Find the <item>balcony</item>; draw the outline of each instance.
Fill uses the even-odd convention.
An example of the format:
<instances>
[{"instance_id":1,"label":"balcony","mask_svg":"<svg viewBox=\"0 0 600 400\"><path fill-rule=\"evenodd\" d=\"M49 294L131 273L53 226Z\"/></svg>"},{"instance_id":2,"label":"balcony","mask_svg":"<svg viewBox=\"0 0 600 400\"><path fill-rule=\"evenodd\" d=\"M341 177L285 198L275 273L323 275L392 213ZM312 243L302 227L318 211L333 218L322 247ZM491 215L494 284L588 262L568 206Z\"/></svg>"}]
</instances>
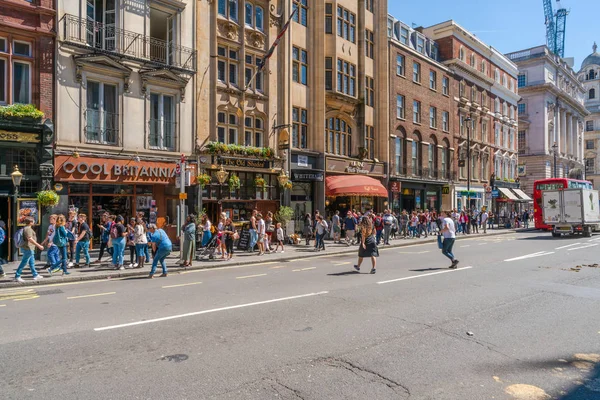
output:
<instances>
[{"instance_id":1,"label":"balcony","mask_svg":"<svg viewBox=\"0 0 600 400\"><path fill-rule=\"evenodd\" d=\"M168 121L167 120L151 119L149 122L150 133L148 138L149 142L149 147L153 149L173 151L175 149L176 129L176 122Z\"/></svg>"},{"instance_id":2,"label":"balcony","mask_svg":"<svg viewBox=\"0 0 600 400\"><path fill-rule=\"evenodd\" d=\"M174 68L183 72L192 73L196 72L196 50L174 44L161 39L117 28L113 25L107 25L68 14L65 14L61 21L62 31L62 40L71 45L81 48L88 49L94 52L108 54L154 65L156 67Z\"/></svg>"},{"instance_id":3,"label":"balcony","mask_svg":"<svg viewBox=\"0 0 600 400\"><path fill-rule=\"evenodd\" d=\"M456 180L456 173L449 171L444 171L436 169L422 168L417 168L403 166L397 167L394 171L394 175L408 178L409 179L431 180L438 181L452 181Z\"/></svg>"},{"instance_id":4,"label":"balcony","mask_svg":"<svg viewBox=\"0 0 600 400\"><path fill-rule=\"evenodd\" d=\"M94 109L87 109L85 112L85 137L86 143L102 144L107 145L117 145L119 136L119 115L115 113L103 112L105 111Z\"/></svg>"}]
</instances>

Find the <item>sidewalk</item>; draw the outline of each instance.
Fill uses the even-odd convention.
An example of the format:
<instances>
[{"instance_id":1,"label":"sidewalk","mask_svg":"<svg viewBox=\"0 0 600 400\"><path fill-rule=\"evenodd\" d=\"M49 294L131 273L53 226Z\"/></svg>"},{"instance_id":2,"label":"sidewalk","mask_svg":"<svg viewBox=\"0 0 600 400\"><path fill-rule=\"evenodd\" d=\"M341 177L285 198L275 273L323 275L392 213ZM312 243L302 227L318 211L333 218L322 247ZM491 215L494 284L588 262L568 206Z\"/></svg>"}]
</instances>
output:
<instances>
[{"instance_id":1,"label":"sidewalk","mask_svg":"<svg viewBox=\"0 0 600 400\"><path fill-rule=\"evenodd\" d=\"M266 254L258 257L257 252L252 253L236 251L231 262L218 259L203 261L195 261L192 267L185 268L178 266L179 258L179 251L174 251L167 259L167 264L170 274L181 271L272 262L282 262L300 258L308 258L327 255L357 253L358 246L347 246L343 244L334 244L330 241L325 243L326 251L314 252L314 239L308 247L303 243L295 246L287 245L284 253ZM0 280L0 289L4 288L30 286L80 281L119 278L126 277L145 276L149 275L150 265L140 269L113 270L108 263L109 258L105 256L103 264L96 264L89 268L70 268L71 275L61 277L61 271L50 277L44 268L45 262L36 262L36 269L45 278L39 281L33 281L31 272L27 266L24 270L22 276L26 283L19 283L13 281L15 271L19 265L16 261L3 266L6 276ZM500 230L488 230L487 234L458 235L457 240L467 239L477 237L486 237L531 231L534 229L504 229ZM379 246L382 248L407 246L424 243L433 243L437 240L435 236L419 239L393 239L390 246ZM97 253L91 254L92 261L97 258ZM124 259L128 260L128 253ZM157 272L161 272L159 267Z\"/></svg>"}]
</instances>

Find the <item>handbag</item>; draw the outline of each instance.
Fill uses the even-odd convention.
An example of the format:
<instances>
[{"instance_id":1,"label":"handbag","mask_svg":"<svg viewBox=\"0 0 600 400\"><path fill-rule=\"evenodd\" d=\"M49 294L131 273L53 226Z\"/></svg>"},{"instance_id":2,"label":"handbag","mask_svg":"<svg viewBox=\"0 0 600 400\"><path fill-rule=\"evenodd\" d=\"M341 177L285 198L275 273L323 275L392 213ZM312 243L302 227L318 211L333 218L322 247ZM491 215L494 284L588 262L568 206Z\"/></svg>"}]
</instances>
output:
<instances>
[{"instance_id":1,"label":"handbag","mask_svg":"<svg viewBox=\"0 0 600 400\"><path fill-rule=\"evenodd\" d=\"M238 232L234 232L236 233L233 233L233 240L239 240L240 236Z\"/></svg>"},{"instance_id":2,"label":"handbag","mask_svg":"<svg viewBox=\"0 0 600 400\"><path fill-rule=\"evenodd\" d=\"M443 244L442 235L438 235L437 237L437 241L438 247L440 250L443 249Z\"/></svg>"}]
</instances>

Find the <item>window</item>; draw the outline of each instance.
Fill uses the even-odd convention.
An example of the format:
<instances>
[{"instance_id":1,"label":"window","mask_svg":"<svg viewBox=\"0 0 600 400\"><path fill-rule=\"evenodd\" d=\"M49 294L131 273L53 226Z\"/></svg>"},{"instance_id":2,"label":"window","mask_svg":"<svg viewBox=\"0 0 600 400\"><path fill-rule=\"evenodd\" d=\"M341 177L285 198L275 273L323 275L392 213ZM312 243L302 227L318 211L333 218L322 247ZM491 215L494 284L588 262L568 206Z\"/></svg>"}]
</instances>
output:
<instances>
[{"instance_id":1,"label":"window","mask_svg":"<svg viewBox=\"0 0 600 400\"><path fill-rule=\"evenodd\" d=\"M391 38L393 34L394 29L393 28L394 23L392 19L388 18L387 23L387 34L388 38Z\"/></svg>"},{"instance_id":2,"label":"window","mask_svg":"<svg viewBox=\"0 0 600 400\"><path fill-rule=\"evenodd\" d=\"M465 51L463 47L461 45L459 52L459 59L464 62L465 60Z\"/></svg>"},{"instance_id":3,"label":"window","mask_svg":"<svg viewBox=\"0 0 600 400\"><path fill-rule=\"evenodd\" d=\"M295 148L307 148L308 129L308 125L307 110L302 108L298 108L294 107L292 110L292 146Z\"/></svg>"},{"instance_id":4,"label":"window","mask_svg":"<svg viewBox=\"0 0 600 400\"><path fill-rule=\"evenodd\" d=\"M481 104L483 107L487 107L487 96L485 91L482 91L481 96Z\"/></svg>"},{"instance_id":5,"label":"window","mask_svg":"<svg viewBox=\"0 0 600 400\"><path fill-rule=\"evenodd\" d=\"M485 60L482 60L481 63L480 71L484 74L486 74L487 69L486 68L486 64Z\"/></svg>"},{"instance_id":6,"label":"window","mask_svg":"<svg viewBox=\"0 0 600 400\"><path fill-rule=\"evenodd\" d=\"M356 69L355 65L341 59L337 59L337 91L351 96L355 96L356 76Z\"/></svg>"},{"instance_id":7,"label":"window","mask_svg":"<svg viewBox=\"0 0 600 400\"><path fill-rule=\"evenodd\" d=\"M253 27L254 25L254 17L253 6L251 3L247 2L245 6L246 10L245 15L245 22L247 26L249 26Z\"/></svg>"},{"instance_id":8,"label":"window","mask_svg":"<svg viewBox=\"0 0 600 400\"><path fill-rule=\"evenodd\" d=\"M514 81L513 79L509 79L509 87L510 91L513 91L514 93Z\"/></svg>"},{"instance_id":9,"label":"window","mask_svg":"<svg viewBox=\"0 0 600 400\"><path fill-rule=\"evenodd\" d=\"M30 57L31 55L31 44L27 42L24 42L15 40L14 42L13 40L13 54L16 55Z\"/></svg>"},{"instance_id":10,"label":"window","mask_svg":"<svg viewBox=\"0 0 600 400\"><path fill-rule=\"evenodd\" d=\"M308 9L307 0L294 0L293 5L293 9L299 8L297 12L294 15L293 20L298 23L299 23L304 26L307 26L307 21Z\"/></svg>"},{"instance_id":11,"label":"window","mask_svg":"<svg viewBox=\"0 0 600 400\"><path fill-rule=\"evenodd\" d=\"M325 6L325 33L328 34L332 34L333 28L333 7L332 3L326 3Z\"/></svg>"},{"instance_id":12,"label":"window","mask_svg":"<svg viewBox=\"0 0 600 400\"><path fill-rule=\"evenodd\" d=\"M505 125L503 128L503 138L502 146L506 148L510 147L509 146L509 138L508 129Z\"/></svg>"},{"instance_id":13,"label":"window","mask_svg":"<svg viewBox=\"0 0 600 400\"><path fill-rule=\"evenodd\" d=\"M396 137L394 145L395 149L395 155L394 153L395 159L394 158L395 163L394 166L396 175L399 175L404 174L404 170L403 149L404 145L403 140L401 137Z\"/></svg>"},{"instance_id":14,"label":"window","mask_svg":"<svg viewBox=\"0 0 600 400\"><path fill-rule=\"evenodd\" d=\"M586 121L586 131L594 131L594 121Z\"/></svg>"},{"instance_id":15,"label":"window","mask_svg":"<svg viewBox=\"0 0 600 400\"><path fill-rule=\"evenodd\" d=\"M337 118L330 118L326 120L326 151L333 154L348 156L351 156L352 140L352 129L350 126L345 120Z\"/></svg>"},{"instance_id":16,"label":"window","mask_svg":"<svg viewBox=\"0 0 600 400\"><path fill-rule=\"evenodd\" d=\"M405 58L403 55L397 54L397 60L396 71L397 75L402 76L406 75L405 74Z\"/></svg>"},{"instance_id":17,"label":"window","mask_svg":"<svg viewBox=\"0 0 600 400\"><path fill-rule=\"evenodd\" d=\"M495 81L498 83L500 83L500 73L498 69L496 67L495 72Z\"/></svg>"},{"instance_id":18,"label":"window","mask_svg":"<svg viewBox=\"0 0 600 400\"><path fill-rule=\"evenodd\" d=\"M434 176L436 160L437 151L436 150L436 145L432 143L431 142L428 146L428 161L429 177L433 177Z\"/></svg>"},{"instance_id":19,"label":"window","mask_svg":"<svg viewBox=\"0 0 600 400\"><path fill-rule=\"evenodd\" d=\"M494 108L494 112L496 113L500 113L500 102L499 98L497 98L495 99Z\"/></svg>"},{"instance_id":20,"label":"window","mask_svg":"<svg viewBox=\"0 0 600 400\"><path fill-rule=\"evenodd\" d=\"M372 12L374 11L374 0L367 0L365 1L366 5L366 10Z\"/></svg>"},{"instance_id":21,"label":"window","mask_svg":"<svg viewBox=\"0 0 600 400\"><path fill-rule=\"evenodd\" d=\"M489 155L486 153L482 155L481 168L481 176L482 180L487 180L488 172L488 167Z\"/></svg>"},{"instance_id":22,"label":"window","mask_svg":"<svg viewBox=\"0 0 600 400\"><path fill-rule=\"evenodd\" d=\"M238 66L239 62L238 55L238 51L233 49L228 48L223 46L219 46L218 49L217 76L219 81L233 85L238 85Z\"/></svg>"},{"instance_id":23,"label":"window","mask_svg":"<svg viewBox=\"0 0 600 400\"><path fill-rule=\"evenodd\" d=\"M503 116L507 116L508 114L508 107L506 102L505 101L502 105L502 112Z\"/></svg>"},{"instance_id":24,"label":"window","mask_svg":"<svg viewBox=\"0 0 600 400\"><path fill-rule=\"evenodd\" d=\"M374 127L370 126L366 126L365 141L365 150L366 148L368 158L371 159L371 160L375 158L375 148L374 131Z\"/></svg>"},{"instance_id":25,"label":"window","mask_svg":"<svg viewBox=\"0 0 600 400\"><path fill-rule=\"evenodd\" d=\"M407 28L403 27L401 27L400 30L400 42L405 45L408 45L409 32Z\"/></svg>"},{"instance_id":26,"label":"window","mask_svg":"<svg viewBox=\"0 0 600 400\"><path fill-rule=\"evenodd\" d=\"M498 146L500 145L500 127L497 123L495 126L495 133L494 144Z\"/></svg>"},{"instance_id":27,"label":"window","mask_svg":"<svg viewBox=\"0 0 600 400\"><path fill-rule=\"evenodd\" d=\"M470 57L470 66L474 68L476 68L476 58L474 53L472 53Z\"/></svg>"},{"instance_id":28,"label":"window","mask_svg":"<svg viewBox=\"0 0 600 400\"><path fill-rule=\"evenodd\" d=\"M416 123L420 123L421 121L421 104L420 102L415 100L414 102L413 100L413 122Z\"/></svg>"},{"instance_id":29,"label":"window","mask_svg":"<svg viewBox=\"0 0 600 400\"><path fill-rule=\"evenodd\" d=\"M251 116L247 116L245 119L244 127L245 125L244 145L247 146L263 147L264 145L263 136L264 138L264 126L262 118L255 118Z\"/></svg>"},{"instance_id":30,"label":"window","mask_svg":"<svg viewBox=\"0 0 600 400\"><path fill-rule=\"evenodd\" d=\"M13 61L13 103L20 103L27 104L31 103L31 64L19 61Z\"/></svg>"},{"instance_id":31,"label":"window","mask_svg":"<svg viewBox=\"0 0 600 400\"><path fill-rule=\"evenodd\" d=\"M519 74L518 77L518 86L519 88L524 87L527 85L526 75L524 74Z\"/></svg>"},{"instance_id":32,"label":"window","mask_svg":"<svg viewBox=\"0 0 600 400\"><path fill-rule=\"evenodd\" d=\"M419 138L416 139L412 141L411 152L411 160L412 174L415 176L421 176L421 146L421 142Z\"/></svg>"},{"instance_id":33,"label":"window","mask_svg":"<svg viewBox=\"0 0 600 400\"><path fill-rule=\"evenodd\" d=\"M595 99L595 89L593 88L589 90L589 99Z\"/></svg>"},{"instance_id":34,"label":"window","mask_svg":"<svg viewBox=\"0 0 600 400\"><path fill-rule=\"evenodd\" d=\"M518 153L521 154L525 154L526 152L526 131L524 130L519 130L517 139L518 141L517 145L518 147Z\"/></svg>"},{"instance_id":35,"label":"window","mask_svg":"<svg viewBox=\"0 0 600 400\"><path fill-rule=\"evenodd\" d=\"M374 33L366 28L365 33L365 41L366 39L365 46L365 55L370 58L373 59L374 47Z\"/></svg>"},{"instance_id":36,"label":"window","mask_svg":"<svg viewBox=\"0 0 600 400\"><path fill-rule=\"evenodd\" d=\"M444 142L444 147L442 148L441 155L441 169L440 167L441 174L441 178L443 179L447 179L447 161L450 157L449 156L449 149L448 145Z\"/></svg>"},{"instance_id":37,"label":"window","mask_svg":"<svg viewBox=\"0 0 600 400\"><path fill-rule=\"evenodd\" d=\"M503 72L502 77L502 85L506 87L508 87L507 82L507 78L505 74Z\"/></svg>"},{"instance_id":38,"label":"window","mask_svg":"<svg viewBox=\"0 0 600 400\"><path fill-rule=\"evenodd\" d=\"M175 146L175 137L176 127L174 99L173 96L163 95L164 94L150 93L150 121L149 146L154 149L174 150Z\"/></svg>"},{"instance_id":39,"label":"window","mask_svg":"<svg viewBox=\"0 0 600 400\"><path fill-rule=\"evenodd\" d=\"M474 86L472 86L471 89L471 102L477 102L477 88Z\"/></svg>"},{"instance_id":40,"label":"window","mask_svg":"<svg viewBox=\"0 0 600 400\"><path fill-rule=\"evenodd\" d=\"M444 76L442 80L442 91L443 95L449 95L449 78Z\"/></svg>"},{"instance_id":41,"label":"window","mask_svg":"<svg viewBox=\"0 0 600 400\"><path fill-rule=\"evenodd\" d=\"M424 54L425 50L425 43L424 39L418 36L417 35L417 39L416 50L420 53Z\"/></svg>"},{"instance_id":42,"label":"window","mask_svg":"<svg viewBox=\"0 0 600 400\"><path fill-rule=\"evenodd\" d=\"M430 71L429 79L429 83L430 89L435 90L436 90L437 86L437 75L435 71Z\"/></svg>"},{"instance_id":43,"label":"window","mask_svg":"<svg viewBox=\"0 0 600 400\"><path fill-rule=\"evenodd\" d=\"M405 97L402 95L397 95L397 118L400 119L404 119L405 117Z\"/></svg>"},{"instance_id":44,"label":"window","mask_svg":"<svg viewBox=\"0 0 600 400\"><path fill-rule=\"evenodd\" d=\"M366 78L365 76L365 103L367 106L374 107L374 82L373 78L367 76Z\"/></svg>"},{"instance_id":45,"label":"window","mask_svg":"<svg viewBox=\"0 0 600 400\"><path fill-rule=\"evenodd\" d=\"M510 105L509 110L510 119L513 119L514 120L515 115L514 111L514 107Z\"/></svg>"},{"instance_id":46,"label":"window","mask_svg":"<svg viewBox=\"0 0 600 400\"><path fill-rule=\"evenodd\" d=\"M218 115L217 138L218 142L229 144L240 144L238 141L238 117L234 114L227 114L224 112L219 112Z\"/></svg>"},{"instance_id":47,"label":"window","mask_svg":"<svg viewBox=\"0 0 600 400\"><path fill-rule=\"evenodd\" d=\"M459 97L465 98L465 94L466 86L464 80L461 80L459 83Z\"/></svg>"},{"instance_id":48,"label":"window","mask_svg":"<svg viewBox=\"0 0 600 400\"><path fill-rule=\"evenodd\" d=\"M416 62L413 62L413 81L419 83L420 83L420 64Z\"/></svg>"},{"instance_id":49,"label":"window","mask_svg":"<svg viewBox=\"0 0 600 400\"><path fill-rule=\"evenodd\" d=\"M250 81L260 66L261 60L260 56L255 56L251 54L246 54L245 75L245 85L249 88L255 89L255 90L260 92L264 92L264 70L257 74L253 81L251 83Z\"/></svg>"},{"instance_id":50,"label":"window","mask_svg":"<svg viewBox=\"0 0 600 400\"><path fill-rule=\"evenodd\" d=\"M442 115L442 130L446 132L450 131L449 130L449 112L445 111L444 111Z\"/></svg>"},{"instance_id":51,"label":"window","mask_svg":"<svg viewBox=\"0 0 600 400\"><path fill-rule=\"evenodd\" d=\"M7 75L6 60L0 58L0 104L4 104L6 103L7 81Z\"/></svg>"},{"instance_id":52,"label":"window","mask_svg":"<svg viewBox=\"0 0 600 400\"><path fill-rule=\"evenodd\" d=\"M594 146L594 140L586 140L586 149L588 150L596 148Z\"/></svg>"},{"instance_id":53,"label":"window","mask_svg":"<svg viewBox=\"0 0 600 400\"><path fill-rule=\"evenodd\" d=\"M526 104L524 103L519 103L518 106L518 115L522 115L526 114Z\"/></svg>"},{"instance_id":54,"label":"window","mask_svg":"<svg viewBox=\"0 0 600 400\"><path fill-rule=\"evenodd\" d=\"M460 115L459 120L459 129L460 135L464 135L465 131L465 126L464 122L465 118L464 115Z\"/></svg>"},{"instance_id":55,"label":"window","mask_svg":"<svg viewBox=\"0 0 600 400\"><path fill-rule=\"evenodd\" d=\"M86 125L85 130L86 142L103 144L116 145L118 140L119 124L117 101L117 86L98 82L88 81L86 93L86 108L85 115Z\"/></svg>"},{"instance_id":56,"label":"window","mask_svg":"<svg viewBox=\"0 0 600 400\"><path fill-rule=\"evenodd\" d=\"M430 127L433 128L437 128L437 111L436 107L430 107L429 117L430 121Z\"/></svg>"},{"instance_id":57,"label":"window","mask_svg":"<svg viewBox=\"0 0 600 400\"><path fill-rule=\"evenodd\" d=\"M331 57L326 57L325 60L325 89L328 90L333 90L333 62Z\"/></svg>"},{"instance_id":58,"label":"window","mask_svg":"<svg viewBox=\"0 0 600 400\"><path fill-rule=\"evenodd\" d=\"M595 159L593 158L586 158L585 161L585 166L586 174L594 174L595 170Z\"/></svg>"},{"instance_id":59,"label":"window","mask_svg":"<svg viewBox=\"0 0 600 400\"><path fill-rule=\"evenodd\" d=\"M7 39L2 37L0 37L0 52L5 53L7 52L7 46L6 48L7 43Z\"/></svg>"},{"instance_id":60,"label":"window","mask_svg":"<svg viewBox=\"0 0 600 400\"><path fill-rule=\"evenodd\" d=\"M337 27L337 35L353 43L355 43L356 18L355 14L340 6L338 6L337 9L338 18Z\"/></svg>"},{"instance_id":61,"label":"window","mask_svg":"<svg viewBox=\"0 0 600 400\"><path fill-rule=\"evenodd\" d=\"M487 130L487 122L486 120L482 120L481 131L481 137L482 141L486 142L488 141Z\"/></svg>"},{"instance_id":62,"label":"window","mask_svg":"<svg viewBox=\"0 0 600 400\"><path fill-rule=\"evenodd\" d=\"M293 81L307 86L307 65L308 61L307 54L306 50L298 48L294 46L292 52L293 56L292 75Z\"/></svg>"},{"instance_id":63,"label":"window","mask_svg":"<svg viewBox=\"0 0 600 400\"><path fill-rule=\"evenodd\" d=\"M237 22L238 20L238 0L218 0L218 13L223 16Z\"/></svg>"},{"instance_id":64,"label":"window","mask_svg":"<svg viewBox=\"0 0 600 400\"><path fill-rule=\"evenodd\" d=\"M261 31L264 31L264 12L262 7L256 5L255 10L255 28Z\"/></svg>"}]
</instances>

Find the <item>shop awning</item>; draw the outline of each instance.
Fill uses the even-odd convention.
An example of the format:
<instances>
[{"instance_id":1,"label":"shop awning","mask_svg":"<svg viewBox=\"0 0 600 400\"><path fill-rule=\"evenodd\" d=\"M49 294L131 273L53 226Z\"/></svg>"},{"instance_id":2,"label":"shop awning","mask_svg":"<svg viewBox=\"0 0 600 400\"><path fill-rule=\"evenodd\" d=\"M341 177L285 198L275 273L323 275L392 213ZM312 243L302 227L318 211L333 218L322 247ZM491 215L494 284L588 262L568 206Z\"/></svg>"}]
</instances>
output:
<instances>
[{"instance_id":1,"label":"shop awning","mask_svg":"<svg viewBox=\"0 0 600 400\"><path fill-rule=\"evenodd\" d=\"M510 200L517 201L520 199L509 189L507 188L498 188L503 195Z\"/></svg>"},{"instance_id":2,"label":"shop awning","mask_svg":"<svg viewBox=\"0 0 600 400\"><path fill-rule=\"evenodd\" d=\"M356 175L346 175L342 176L330 176L326 177L326 195L334 197L337 196L359 196L388 197L388 191L378 180L366 176Z\"/></svg>"},{"instance_id":3,"label":"shop awning","mask_svg":"<svg viewBox=\"0 0 600 400\"><path fill-rule=\"evenodd\" d=\"M512 189L520 199L521 201L525 202L529 202L533 201L526 193L519 189Z\"/></svg>"}]
</instances>

